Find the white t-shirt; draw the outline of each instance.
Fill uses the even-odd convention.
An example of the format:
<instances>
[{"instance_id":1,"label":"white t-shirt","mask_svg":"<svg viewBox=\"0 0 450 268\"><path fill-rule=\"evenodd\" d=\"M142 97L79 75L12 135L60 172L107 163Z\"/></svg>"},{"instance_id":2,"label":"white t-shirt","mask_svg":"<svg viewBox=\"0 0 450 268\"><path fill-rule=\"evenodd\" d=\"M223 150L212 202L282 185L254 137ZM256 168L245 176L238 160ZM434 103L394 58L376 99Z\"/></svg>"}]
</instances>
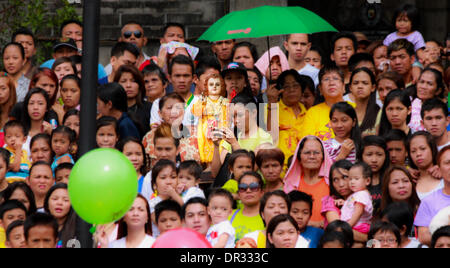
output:
<instances>
[{"instance_id":1,"label":"white t-shirt","mask_svg":"<svg viewBox=\"0 0 450 268\"><path fill-rule=\"evenodd\" d=\"M225 233L229 235L225 248L234 248L235 246L235 230L231 224L228 220L226 220L214 225L209 228L207 233L206 238L211 244L213 246L218 242L218 238L223 234L225 234Z\"/></svg>"},{"instance_id":2,"label":"white t-shirt","mask_svg":"<svg viewBox=\"0 0 450 268\"><path fill-rule=\"evenodd\" d=\"M191 187L186 191L182 193L182 198L184 203L185 203L192 198L197 197L205 198L205 196L203 190L198 187Z\"/></svg>"},{"instance_id":3,"label":"white t-shirt","mask_svg":"<svg viewBox=\"0 0 450 268\"><path fill-rule=\"evenodd\" d=\"M438 152L444 148L445 147L449 145L450 145L450 142L447 143L441 146L437 146Z\"/></svg>"},{"instance_id":4,"label":"white t-shirt","mask_svg":"<svg viewBox=\"0 0 450 268\"><path fill-rule=\"evenodd\" d=\"M317 87L319 83L318 75L320 71L320 70L313 66L309 64L306 64L302 69L298 70L298 72L299 74L308 76L313 80L315 87Z\"/></svg>"},{"instance_id":5,"label":"white t-shirt","mask_svg":"<svg viewBox=\"0 0 450 268\"><path fill-rule=\"evenodd\" d=\"M109 242L108 248L127 248L126 245L126 237L123 237L123 238L113 241L110 244ZM148 235L146 235L144 239L137 248L151 248L155 240L152 236Z\"/></svg>"}]
</instances>

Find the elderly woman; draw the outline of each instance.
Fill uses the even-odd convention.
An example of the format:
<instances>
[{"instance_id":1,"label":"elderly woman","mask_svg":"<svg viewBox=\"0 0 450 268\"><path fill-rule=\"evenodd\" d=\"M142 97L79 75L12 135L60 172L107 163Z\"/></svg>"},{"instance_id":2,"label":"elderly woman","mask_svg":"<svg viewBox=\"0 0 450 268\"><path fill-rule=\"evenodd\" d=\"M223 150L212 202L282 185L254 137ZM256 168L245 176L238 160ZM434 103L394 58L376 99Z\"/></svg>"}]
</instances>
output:
<instances>
[{"instance_id":1,"label":"elderly woman","mask_svg":"<svg viewBox=\"0 0 450 268\"><path fill-rule=\"evenodd\" d=\"M323 227L324 223L324 219L321 213L321 200L325 197L329 195L329 172L332 162L320 139L314 136L307 136L301 140L294 155L295 157L285 177L284 191L288 193L294 190L298 190L306 193L312 196L314 201L313 203L312 214L309 225L316 227Z\"/></svg>"}]
</instances>

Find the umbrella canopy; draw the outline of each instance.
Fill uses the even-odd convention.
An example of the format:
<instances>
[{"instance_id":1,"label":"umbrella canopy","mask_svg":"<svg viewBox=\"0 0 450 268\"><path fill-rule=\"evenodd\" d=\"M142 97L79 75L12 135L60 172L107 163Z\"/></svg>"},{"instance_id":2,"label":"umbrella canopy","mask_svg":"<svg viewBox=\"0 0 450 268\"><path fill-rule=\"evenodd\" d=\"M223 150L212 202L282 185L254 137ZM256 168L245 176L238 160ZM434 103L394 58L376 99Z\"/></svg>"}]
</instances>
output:
<instances>
[{"instance_id":1,"label":"umbrella canopy","mask_svg":"<svg viewBox=\"0 0 450 268\"><path fill-rule=\"evenodd\" d=\"M337 31L333 26L316 14L304 8L300 7L263 6L246 10L231 12L220 19L209 28L197 41L204 40L212 42L224 40L244 38L256 38L297 33L304 33L308 34L320 32Z\"/></svg>"}]
</instances>

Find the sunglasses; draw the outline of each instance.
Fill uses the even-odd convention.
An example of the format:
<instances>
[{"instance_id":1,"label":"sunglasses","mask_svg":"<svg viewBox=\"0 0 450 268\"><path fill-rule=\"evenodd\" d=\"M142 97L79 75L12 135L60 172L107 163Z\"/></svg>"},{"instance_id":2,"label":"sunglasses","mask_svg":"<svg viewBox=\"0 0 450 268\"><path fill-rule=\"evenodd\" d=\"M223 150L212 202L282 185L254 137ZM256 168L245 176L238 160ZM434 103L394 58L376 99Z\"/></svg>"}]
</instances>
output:
<instances>
[{"instance_id":1,"label":"sunglasses","mask_svg":"<svg viewBox=\"0 0 450 268\"><path fill-rule=\"evenodd\" d=\"M239 192L246 192L249 188L251 192L255 192L259 190L260 188L260 187L259 183L254 182L249 184L242 183L238 185Z\"/></svg>"},{"instance_id":2,"label":"sunglasses","mask_svg":"<svg viewBox=\"0 0 450 268\"><path fill-rule=\"evenodd\" d=\"M137 30L133 32L129 31L124 32L123 36L125 36L123 37L127 39L129 38L134 34L135 37L137 38L141 38L142 36L142 32L138 30Z\"/></svg>"}]
</instances>

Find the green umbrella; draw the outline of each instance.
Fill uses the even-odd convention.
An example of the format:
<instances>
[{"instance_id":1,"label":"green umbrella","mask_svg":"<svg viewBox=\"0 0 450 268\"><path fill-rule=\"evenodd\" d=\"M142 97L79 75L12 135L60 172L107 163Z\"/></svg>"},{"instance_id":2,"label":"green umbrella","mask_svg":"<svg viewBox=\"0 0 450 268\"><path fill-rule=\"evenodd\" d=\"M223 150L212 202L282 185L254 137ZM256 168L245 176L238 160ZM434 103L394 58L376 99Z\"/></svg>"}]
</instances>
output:
<instances>
[{"instance_id":1,"label":"green umbrella","mask_svg":"<svg viewBox=\"0 0 450 268\"><path fill-rule=\"evenodd\" d=\"M309 34L318 32L337 31L335 28L319 16L312 12L301 7L289 7L267 6L263 6L246 10L231 12L220 19L209 28L198 40L204 40L212 42L231 39L248 38L255 38L298 33L305 33Z\"/></svg>"}]
</instances>

